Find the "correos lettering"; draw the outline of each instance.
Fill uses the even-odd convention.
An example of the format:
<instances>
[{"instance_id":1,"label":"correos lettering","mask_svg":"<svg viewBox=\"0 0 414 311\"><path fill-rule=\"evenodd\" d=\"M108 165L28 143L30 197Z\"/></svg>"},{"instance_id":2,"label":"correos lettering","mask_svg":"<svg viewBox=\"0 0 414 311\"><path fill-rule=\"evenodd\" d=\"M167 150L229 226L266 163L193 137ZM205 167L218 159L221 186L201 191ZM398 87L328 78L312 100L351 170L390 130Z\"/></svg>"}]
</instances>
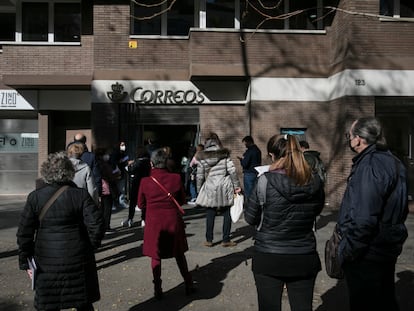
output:
<instances>
[{"instance_id":1,"label":"correos lettering","mask_svg":"<svg viewBox=\"0 0 414 311\"><path fill-rule=\"evenodd\" d=\"M171 90L145 90L141 87L137 87L131 91L130 96L133 101L137 103L144 104L200 104L204 102L205 98L201 91L187 90L188 91L178 90L175 91Z\"/></svg>"}]
</instances>

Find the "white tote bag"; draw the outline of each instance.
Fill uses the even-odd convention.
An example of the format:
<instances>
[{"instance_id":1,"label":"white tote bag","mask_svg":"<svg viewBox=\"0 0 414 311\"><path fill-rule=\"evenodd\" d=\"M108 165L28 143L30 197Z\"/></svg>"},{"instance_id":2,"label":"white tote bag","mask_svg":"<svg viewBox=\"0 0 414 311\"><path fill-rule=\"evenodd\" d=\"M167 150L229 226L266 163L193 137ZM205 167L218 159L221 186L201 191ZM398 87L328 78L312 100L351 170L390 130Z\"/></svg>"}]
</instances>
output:
<instances>
[{"instance_id":1,"label":"white tote bag","mask_svg":"<svg viewBox=\"0 0 414 311\"><path fill-rule=\"evenodd\" d=\"M243 195L238 193L234 195L234 202L230 209L230 213L233 223L236 223L239 219L241 215L243 212L244 197Z\"/></svg>"}]
</instances>

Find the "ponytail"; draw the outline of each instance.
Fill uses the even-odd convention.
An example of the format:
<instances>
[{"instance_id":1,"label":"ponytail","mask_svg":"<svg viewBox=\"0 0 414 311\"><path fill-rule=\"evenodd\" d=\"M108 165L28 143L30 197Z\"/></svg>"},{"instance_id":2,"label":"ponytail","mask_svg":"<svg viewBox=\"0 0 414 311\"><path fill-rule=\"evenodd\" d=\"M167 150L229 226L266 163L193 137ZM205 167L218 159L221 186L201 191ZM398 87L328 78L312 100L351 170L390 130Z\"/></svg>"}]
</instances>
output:
<instances>
[{"instance_id":1,"label":"ponytail","mask_svg":"<svg viewBox=\"0 0 414 311\"><path fill-rule=\"evenodd\" d=\"M286 175L294 180L296 185L304 185L310 181L312 174L311 168L306 161L300 148L300 144L295 136L287 134L287 135L280 136L276 135L270 138L267 146L268 152L274 155L276 159L282 159L277 168L282 168L286 170Z\"/></svg>"},{"instance_id":2,"label":"ponytail","mask_svg":"<svg viewBox=\"0 0 414 311\"><path fill-rule=\"evenodd\" d=\"M285 167L287 175L293 179L297 185L303 185L309 182L311 178L311 169L307 163L300 148L300 145L296 137L292 135L287 135L287 146L285 162Z\"/></svg>"}]
</instances>

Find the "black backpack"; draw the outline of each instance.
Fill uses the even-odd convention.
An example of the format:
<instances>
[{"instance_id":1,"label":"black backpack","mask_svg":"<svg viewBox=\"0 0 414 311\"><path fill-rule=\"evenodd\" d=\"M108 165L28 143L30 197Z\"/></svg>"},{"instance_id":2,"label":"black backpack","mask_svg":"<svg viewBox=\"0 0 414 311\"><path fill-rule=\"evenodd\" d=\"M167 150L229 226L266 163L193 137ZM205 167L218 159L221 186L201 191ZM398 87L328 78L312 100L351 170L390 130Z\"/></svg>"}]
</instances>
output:
<instances>
[{"instance_id":1,"label":"black backpack","mask_svg":"<svg viewBox=\"0 0 414 311\"><path fill-rule=\"evenodd\" d=\"M325 183L327 175L325 166L323 162L320 158L317 152L309 151L305 151L304 154L305 159L308 163L312 170L318 174L322 182Z\"/></svg>"}]
</instances>

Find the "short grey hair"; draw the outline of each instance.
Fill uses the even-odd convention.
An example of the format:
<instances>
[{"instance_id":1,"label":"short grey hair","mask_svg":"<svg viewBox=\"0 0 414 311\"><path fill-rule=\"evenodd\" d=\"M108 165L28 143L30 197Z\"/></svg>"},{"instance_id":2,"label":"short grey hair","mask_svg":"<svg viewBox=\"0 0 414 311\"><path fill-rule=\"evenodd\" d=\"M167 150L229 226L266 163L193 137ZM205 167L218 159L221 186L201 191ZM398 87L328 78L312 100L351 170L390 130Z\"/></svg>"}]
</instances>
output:
<instances>
[{"instance_id":1,"label":"short grey hair","mask_svg":"<svg viewBox=\"0 0 414 311\"><path fill-rule=\"evenodd\" d=\"M167 166L167 161L168 155L164 148L154 150L151 154L151 160L153 167L158 168L166 168Z\"/></svg>"},{"instance_id":2,"label":"short grey hair","mask_svg":"<svg viewBox=\"0 0 414 311\"><path fill-rule=\"evenodd\" d=\"M45 182L49 184L58 183L66 183L64 182L72 181L75 174L75 170L72 163L66 155L64 151L49 154L48 159L42 163L40 171L42 177Z\"/></svg>"},{"instance_id":3,"label":"short grey hair","mask_svg":"<svg viewBox=\"0 0 414 311\"><path fill-rule=\"evenodd\" d=\"M383 134L382 126L379 120L374 117L364 117L357 119L351 129L351 135L358 136L365 139L366 143L370 145L371 144L386 145L386 140Z\"/></svg>"}]
</instances>

